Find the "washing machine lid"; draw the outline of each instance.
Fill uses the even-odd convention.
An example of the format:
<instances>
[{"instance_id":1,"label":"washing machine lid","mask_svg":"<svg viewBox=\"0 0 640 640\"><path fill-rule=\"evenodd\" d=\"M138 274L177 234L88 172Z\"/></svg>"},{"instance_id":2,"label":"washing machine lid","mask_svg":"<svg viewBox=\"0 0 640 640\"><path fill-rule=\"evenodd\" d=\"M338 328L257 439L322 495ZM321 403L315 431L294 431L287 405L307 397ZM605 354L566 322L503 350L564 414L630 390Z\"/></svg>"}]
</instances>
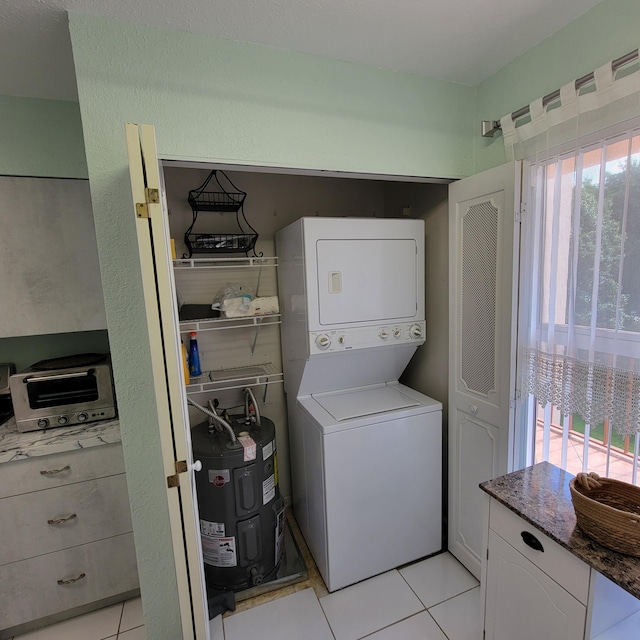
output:
<instances>
[{"instance_id":1,"label":"washing machine lid","mask_svg":"<svg viewBox=\"0 0 640 640\"><path fill-rule=\"evenodd\" d=\"M365 388L318 394L311 394L312 398L336 420L341 421L412 407L420 406L421 402L405 394L393 387L384 384Z\"/></svg>"}]
</instances>

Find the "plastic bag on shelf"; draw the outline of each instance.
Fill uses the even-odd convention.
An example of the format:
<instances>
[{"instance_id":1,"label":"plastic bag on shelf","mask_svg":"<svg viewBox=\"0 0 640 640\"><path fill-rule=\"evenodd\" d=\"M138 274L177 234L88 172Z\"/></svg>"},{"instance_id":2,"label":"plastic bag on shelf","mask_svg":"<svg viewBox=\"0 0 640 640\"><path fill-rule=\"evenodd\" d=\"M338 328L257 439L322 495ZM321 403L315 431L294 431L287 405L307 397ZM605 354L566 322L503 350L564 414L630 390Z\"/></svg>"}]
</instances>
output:
<instances>
[{"instance_id":1,"label":"plastic bag on shelf","mask_svg":"<svg viewBox=\"0 0 640 640\"><path fill-rule=\"evenodd\" d=\"M223 288L218 291L211 305L212 309L219 309L222 313L228 317L235 317L238 315L248 315L253 296L247 293L243 290L241 285L233 283L227 283ZM235 315L228 315L228 310L233 312Z\"/></svg>"}]
</instances>

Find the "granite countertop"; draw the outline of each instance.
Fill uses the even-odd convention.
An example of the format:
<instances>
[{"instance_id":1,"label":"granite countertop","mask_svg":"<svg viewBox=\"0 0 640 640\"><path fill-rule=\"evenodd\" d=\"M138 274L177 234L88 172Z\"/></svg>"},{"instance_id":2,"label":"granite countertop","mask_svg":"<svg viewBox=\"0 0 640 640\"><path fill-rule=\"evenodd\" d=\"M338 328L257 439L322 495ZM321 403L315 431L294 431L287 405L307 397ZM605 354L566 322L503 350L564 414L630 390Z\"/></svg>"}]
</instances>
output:
<instances>
[{"instance_id":1,"label":"granite countertop","mask_svg":"<svg viewBox=\"0 0 640 640\"><path fill-rule=\"evenodd\" d=\"M640 559L605 548L590 538L577 527L575 514L569 488L569 481L575 476L547 462L543 462L480 484L480 488L501 503L600 573L636 597L640 599Z\"/></svg>"},{"instance_id":2,"label":"granite countertop","mask_svg":"<svg viewBox=\"0 0 640 640\"><path fill-rule=\"evenodd\" d=\"M23 433L17 431L15 419L12 418L0 426L0 464L29 458L108 444L121 442L119 421L117 419L107 420L81 425L54 428Z\"/></svg>"}]
</instances>

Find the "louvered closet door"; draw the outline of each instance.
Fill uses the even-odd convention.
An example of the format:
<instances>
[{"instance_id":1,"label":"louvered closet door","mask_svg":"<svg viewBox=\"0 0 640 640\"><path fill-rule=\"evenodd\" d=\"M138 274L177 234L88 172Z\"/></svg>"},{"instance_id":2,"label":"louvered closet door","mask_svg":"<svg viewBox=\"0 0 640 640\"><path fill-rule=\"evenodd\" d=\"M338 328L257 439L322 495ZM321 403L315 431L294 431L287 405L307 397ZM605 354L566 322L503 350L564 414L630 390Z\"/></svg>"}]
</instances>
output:
<instances>
[{"instance_id":1,"label":"louvered closet door","mask_svg":"<svg viewBox=\"0 0 640 640\"><path fill-rule=\"evenodd\" d=\"M515 340L514 267L520 226L514 221L520 208L520 165L511 163L451 184L449 189L450 215L450 366L449 389L449 476L448 548L476 577L480 578L488 509L486 496L478 487L479 483L507 472L510 468L509 453L513 420L511 405L515 376Z\"/></svg>"}]
</instances>

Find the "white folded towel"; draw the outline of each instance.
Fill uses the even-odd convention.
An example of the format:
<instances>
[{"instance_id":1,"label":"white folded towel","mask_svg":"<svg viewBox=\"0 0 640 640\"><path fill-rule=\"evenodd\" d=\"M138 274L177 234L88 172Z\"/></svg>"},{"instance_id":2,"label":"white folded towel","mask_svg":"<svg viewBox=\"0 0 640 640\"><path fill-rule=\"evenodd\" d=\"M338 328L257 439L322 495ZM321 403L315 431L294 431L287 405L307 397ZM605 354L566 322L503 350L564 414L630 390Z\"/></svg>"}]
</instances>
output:
<instances>
[{"instance_id":1,"label":"white folded towel","mask_svg":"<svg viewBox=\"0 0 640 640\"><path fill-rule=\"evenodd\" d=\"M222 302L222 310L225 316L230 318L235 317L241 317L265 315L279 313L279 306L277 296L265 297L254 298L247 306L245 298L239 297L227 299Z\"/></svg>"}]
</instances>

